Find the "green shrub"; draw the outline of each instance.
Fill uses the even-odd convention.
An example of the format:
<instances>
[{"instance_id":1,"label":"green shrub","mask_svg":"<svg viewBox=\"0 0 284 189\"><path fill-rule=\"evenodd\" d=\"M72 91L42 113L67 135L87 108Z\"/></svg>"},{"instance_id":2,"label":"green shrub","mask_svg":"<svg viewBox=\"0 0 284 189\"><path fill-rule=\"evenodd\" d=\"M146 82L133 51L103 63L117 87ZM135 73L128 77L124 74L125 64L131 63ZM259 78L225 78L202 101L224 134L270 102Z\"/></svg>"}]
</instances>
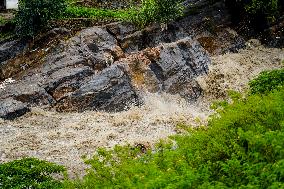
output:
<instances>
[{"instance_id":1,"label":"green shrub","mask_svg":"<svg viewBox=\"0 0 284 189\"><path fill-rule=\"evenodd\" d=\"M250 88L252 94L259 93L267 93L275 89L277 89L281 88L284 84L284 69L279 69L281 70L266 71L262 72L259 76L251 81L250 82L249 84Z\"/></svg>"},{"instance_id":2,"label":"green shrub","mask_svg":"<svg viewBox=\"0 0 284 189\"><path fill-rule=\"evenodd\" d=\"M143 27L147 25L155 22L160 23L166 23L176 19L177 18L183 15L183 11L184 7L182 5L180 0L142 0L141 6L138 8L133 8L129 11L129 15L128 20L136 24L141 27Z\"/></svg>"},{"instance_id":3,"label":"green shrub","mask_svg":"<svg viewBox=\"0 0 284 189\"><path fill-rule=\"evenodd\" d=\"M232 104L227 104L218 114L211 117L208 127L201 127L197 129L191 129L189 134L176 136L172 138L176 141L173 144L163 143L158 144L154 150L150 150L145 152L143 148L117 147L112 150L107 150L101 149L92 159L85 161L91 167L86 176L81 180L72 181L65 183L65 188L205 188L284 188L284 94L284 90L282 87L279 91L275 91L266 95L253 95L249 96L245 99L241 98L237 100Z\"/></svg>"},{"instance_id":4,"label":"green shrub","mask_svg":"<svg viewBox=\"0 0 284 189\"><path fill-rule=\"evenodd\" d=\"M0 164L0 188L7 189L26 189L28 188L35 189L39 188L44 189L51 189L62 188L61 182L52 178L51 174L59 173L63 173L65 171L64 167L48 162L39 160L34 158L24 158L24 159L12 161L4 164Z\"/></svg>"},{"instance_id":5,"label":"green shrub","mask_svg":"<svg viewBox=\"0 0 284 189\"><path fill-rule=\"evenodd\" d=\"M19 5L19 9L16 15L17 34L21 37L31 37L37 34L43 28L47 25L50 20L55 19L61 16L64 12L66 8L66 4L65 0L20 0Z\"/></svg>"},{"instance_id":6,"label":"green shrub","mask_svg":"<svg viewBox=\"0 0 284 189\"><path fill-rule=\"evenodd\" d=\"M244 16L252 22L248 23L254 22L254 24L263 25L264 25L270 22L274 22L278 16L279 17L281 15L284 9L282 0L225 0L225 1L229 7L232 13L235 14L233 19L239 19L236 17L244 17Z\"/></svg>"},{"instance_id":7,"label":"green shrub","mask_svg":"<svg viewBox=\"0 0 284 189\"><path fill-rule=\"evenodd\" d=\"M0 17L0 25L4 25L6 22L6 21L1 15Z\"/></svg>"},{"instance_id":8,"label":"green shrub","mask_svg":"<svg viewBox=\"0 0 284 189\"><path fill-rule=\"evenodd\" d=\"M252 0L244 4L245 8L245 10L249 13L255 15L259 13L263 14L265 15L267 19L274 20L276 15L279 14L279 9L280 11L279 5L280 7L280 1L278 0ZM244 2L246 2L245 0Z\"/></svg>"}]
</instances>

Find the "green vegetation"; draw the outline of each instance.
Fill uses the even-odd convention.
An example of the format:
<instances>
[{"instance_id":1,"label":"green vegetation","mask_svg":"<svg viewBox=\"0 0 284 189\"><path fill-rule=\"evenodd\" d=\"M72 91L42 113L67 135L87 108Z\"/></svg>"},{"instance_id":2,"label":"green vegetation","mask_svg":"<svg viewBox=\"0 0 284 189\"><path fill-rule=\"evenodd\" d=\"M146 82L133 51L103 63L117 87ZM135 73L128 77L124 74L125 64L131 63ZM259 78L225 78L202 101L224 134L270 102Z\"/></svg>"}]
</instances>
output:
<instances>
[{"instance_id":1,"label":"green vegetation","mask_svg":"<svg viewBox=\"0 0 284 189\"><path fill-rule=\"evenodd\" d=\"M166 143L159 143L154 150L150 150L145 152L139 148L134 148L129 146L123 147L118 146L112 150L100 149L92 159L86 161L87 164L91 166L86 176L81 180L66 182L64 188L284 188L284 88L279 88L277 90L272 91L266 95L260 94L250 95L244 99L239 95L233 94L234 104L229 104L225 103L218 113L210 118L208 127L201 127L197 129L188 129L189 134L185 135L179 135L171 138L177 143L172 144Z\"/></svg>"},{"instance_id":2,"label":"green vegetation","mask_svg":"<svg viewBox=\"0 0 284 189\"><path fill-rule=\"evenodd\" d=\"M182 15L183 11L183 8L179 1L175 0L143 0L141 5L132 6L132 8L115 10L113 9L107 9L93 8L81 6L74 6L74 1L58 0L20 0L19 9L16 15L17 35L21 37L32 37L34 36L47 26L49 21L56 19L66 19L79 18L84 19L86 18L100 20L115 20L131 22L141 27L144 27L150 24L155 22L162 23L166 23L175 19Z\"/></svg>"},{"instance_id":3,"label":"green vegetation","mask_svg":"<svg viewBox=\"0 0 284 189\"><path fill-rule=\"evenodd\" d=\"M250 84L251 92L252 94L261 93L267 93L275 89L280 88L284 85L284 69L279 69L281 70L266 71L262 72L257 78L251 81L250 80L249 86Z\"/></svg>"},{"instance_id":4,"label":"green vegetation","mask_svg":"<svg viewBox=\"0 0 284 189\"><path fill-rule=\"evenodd\" d=\"M6 21L1 15L0 17L0 26L5 24L6 22Z\"/></svg>"},{"instance_id":5,"label":"green vegetation","mask_svg":"<svg viewBox=\"0 0 284 189\"><path fill-rule=\"evenodd\" d=\"M120 10L102 9L82 7L71 6L67 8L66 15L65 17L70 18L94 18L101 19L103 18L107 19L109 18L118 20L127 21L131 22L141 27L144 27L152 23L166 23L175 19L183 15L183 7L179 0L142 0L141 5L139 6L132 6L132 8L124 10Z\"/></svg>"},{"instance_id":6,"label":"green vegetation","mask_svg":"<svg viewBox=\"0 0 284 189\"><path fill-rule=\"evenodd\" d=\"M166 23L176 19L182 16L184 12L184 8L182 5L182 0L149 0L133 1L129 0L129 8L123 9L103 9L95 7L90 7L78 6L78 1L72 0L20 0L19 10L16 14L16 20L17 30L15 33L20 37L33 37L41 31L48 26L49 21L59 19L82 19L107 20L114 21L112 20L132 22L142 28L153 23ZM272 21L276 20L279 15L284 11L284 4L279 0L225 0L232 12L239 12L234 18L244 15L249 15L246 17L256 22L260 22L261 25L265 23L262 19L263 17L267 20ZM0 25L6 22L0 16ZM95 1L86 1L86 3L96 4ZM85 1L80 1L83 6Z\"/></svg>"},{"instance_id":7,"label":"green vegetation","mask_svg":"<svg viewBox=\"0 0 284 189\"><path fill-rule=\"evenodd\" d=\"M134 7L130 10L128 19L132 22L136 24L141 27L144 27L149 24L154 23L166 23L174 20L183 15L183 11L184 7L182 5L180 0L142 0L142 5L138 8Z\"/></svg>"},{"instance_id":8,"label":"green vegetation","mask_svg":"<svg viewBox=\"0 0 284 189\"><path fill-rule=\"evenodd\" d=\"M0 188L5 189L23 189L30 188L39 189L37 188L46 189L51 189L62 188L62 183L51 176L52 175L61 173L65 172L64 167L51 163L44 161L38 160L34 158L25 158L21 160L16 160L8 163L0 164Z\"/></svg>"},{"instance_id":9,"label":"green vegetation","mask_svg":"<svg viewBox=\"0 0 284 189\"><path fill-rule=\"evenodd\" d=\"M64 15L65 18L86 18L105 19L111 19L124 20L127 18L128 12L127 10L119 10L101 9L84 7L68 6Z\"/></svg>"},{"instance_id":10,"label":"green vegetation","mask_svg":"<svg viewBox=\"0 0 284 189\"><path fill-rule=\"evenodd\" d=\"M0 15L0 40L4 40L10 38L12 38L14 36L14 32L13 31L15 27L15 24L13 19L11 18L6 18Z\"/></svg>"},{"instance_id":11,"label":"green vegetation","mask_svg":"<svg viewBox=\"0 0 284 189\"><path fill-rule=\"evenodd\" d=\"M245 10L249 13L255 15L260 13L265 15L267 19L274 20L275 20L275 16L279 15L280 7L280 1L278 0L252 0L248 2L248 3L244 1Z\"/></svg>"},{"instance_id":12,"label":"green vegetation","mask_svg":"<svg viewBox=\"0 0 284 189\"><path fill-rule=\"evenodd\" d=\"M39 31L47 25L50 20L58 18L64 13L66 8L66 4L65 0L20 0L19 3L19 10L17 11L16 18L15 17L17 28L17 32L15 33L21 37L31 37L38 33Z\"/></svg>"},{"instance_id":13,"label":"green vegetation","mask_svg":"<svg viewBox=\"0 0 284 189\"><path fill-rule=\"evenodd\" d=\"M272 22L276 20L283 12L284 8L284 3L280 0L226 0L227 5L230 7L233 13L239 14L234 16L242 16L242 18L245 14L249 20L253 20L255 22Z\"/></svg>"}]
</instances>

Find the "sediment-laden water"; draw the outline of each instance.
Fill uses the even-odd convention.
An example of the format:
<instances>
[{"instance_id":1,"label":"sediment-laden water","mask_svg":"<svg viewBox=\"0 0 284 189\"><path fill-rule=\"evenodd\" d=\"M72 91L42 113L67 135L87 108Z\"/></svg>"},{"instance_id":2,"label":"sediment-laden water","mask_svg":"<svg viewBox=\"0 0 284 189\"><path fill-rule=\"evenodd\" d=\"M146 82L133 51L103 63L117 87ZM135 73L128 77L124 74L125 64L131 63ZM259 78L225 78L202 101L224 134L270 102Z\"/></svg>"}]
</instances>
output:
<instances>
[{"instance_id":1,"label":"sediment-laden water","mask_svg":"<svg viewBox=\"0 0 284 189\"><path fill-rule=\"evenodd\" d=\"M176 125L181 123L193 126L197 126L200 124L206 124L206 118L212 111L208 108L211 102L217 99L222 99L226 98L226 91L229 89L240 91L246 90L248 81L258 75L261 71L279 68L283 66L284 53L284 49L272 49L261 47L256 48L242 50L238 53L224 55L212 57L212 64L208 75L198 78L198 81L204 91L203 97L196 102L190 103L179 97L167 94L152 94L148 93L144 94L145 104L140 107L133 107L129 110L116 113L96 112L92 111L80 113L61 113L35 108L29 113L24 116L13 121L5 121L0 119L0 162L4 162L26 156L31 156L55 162L66 166L70 173L82 174L85 167L80 156L86 155L90 157L98 147L112 147L117 144L142 144L149 147L158 140L180 132ZM5 85L9 85L8 81Z\"/></svg>"}]
</instances>

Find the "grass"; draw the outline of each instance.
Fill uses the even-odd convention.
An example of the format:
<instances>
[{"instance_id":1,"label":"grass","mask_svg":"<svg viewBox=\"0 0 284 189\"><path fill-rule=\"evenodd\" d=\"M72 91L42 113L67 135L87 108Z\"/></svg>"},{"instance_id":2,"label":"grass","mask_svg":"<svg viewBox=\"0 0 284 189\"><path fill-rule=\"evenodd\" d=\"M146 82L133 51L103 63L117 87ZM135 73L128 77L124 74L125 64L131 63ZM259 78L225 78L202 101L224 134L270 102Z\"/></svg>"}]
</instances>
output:
<instances>
[{"instance_id":1,"label":"grass","mask_svg":"<svg viewBox=\"0 0 284 189\"><path fill-rule=\"evenodd\" d=\"M64 17L67 18L84 18L103 19L113 19L122 20L126 18L129 12L128 10L118 10L104 9L92 8L84 7L68 6Z\"/></svg>"}]
</instances>

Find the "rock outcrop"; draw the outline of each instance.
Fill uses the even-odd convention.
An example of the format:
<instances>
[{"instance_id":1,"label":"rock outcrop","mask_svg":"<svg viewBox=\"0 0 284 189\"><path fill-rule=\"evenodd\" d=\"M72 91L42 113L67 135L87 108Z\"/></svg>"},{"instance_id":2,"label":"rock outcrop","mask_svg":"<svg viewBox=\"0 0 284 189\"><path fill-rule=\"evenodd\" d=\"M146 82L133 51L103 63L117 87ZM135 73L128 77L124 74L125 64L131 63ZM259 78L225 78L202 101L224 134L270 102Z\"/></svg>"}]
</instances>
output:
<instances>
[{"instance_id":1,"label":"rock outcrop","mask_svg":"<svg viewBox=\"0 0 284 189\"><path fill-rule=\"evenodd\" d=\"M11 103L18 102L25 103L27 107L36 106L41 106L55 109L58 111L82 111L89 110L118 111L124 110L133 105L138 105L143 103L142 98L143 92L164 92L180 95L188 100L193 100L197 98L201 95L201 89L195 79L198 75L206 74L210 60L207 53L196 40L192 39L189 34L183 31L183 29L175 25L169 25L165 28L155 25L138 32L133 26L124 25L120 23L115 23L100 27L94 27L83 30L73 37L66 41L62 41L51 53L42 59L42 63L32 69L28 69L25 73L18 77L16 82L6 85L4 89L0 89L0 100Z\"/></svg>"},{"instance_id":2,"label":"rock outcrop","mask_svg":"<svg viewBox=\"0 0 284 189\"><path fill-rule=\"evenodd\" d=\"M5 61L9 60L9 59L14 57L20 53L26 48L27 48L27 44L22 41L16 40L12 40L14 41L9 41L5 42L5 41L0 43L0 66L5 63Z\"/></svg>"},{"instance_id":3,"label":"rock outcrop","mask_svg":"<svg viewBox=\"0 0 284 189\"><path fill-rule=\"evenodd\" d=\"M8 99L1 100L0 103L0 118L11 120L12 120L18 117L23 115L27 112L30 111L26 104L19 101L17 101L11 98L6 98Z\"/></svg>"},{"instance_id":4,"label":"rock outcrop","mask_svg":"<svg viewBox=\"0 0 284 189\"><path fill-rule=\"evenodd\" d=\"M93 76L90 80L80 87L80 88L61 100L57 103L56 108L59 111L76 111L93 110L116 111L120 111L126 109L128 105L137 102L137 95L135 90L131 84L131 81L128 75L124 64L115 64L105 69L100 73Z\"/></svg>"}]
</instances>

